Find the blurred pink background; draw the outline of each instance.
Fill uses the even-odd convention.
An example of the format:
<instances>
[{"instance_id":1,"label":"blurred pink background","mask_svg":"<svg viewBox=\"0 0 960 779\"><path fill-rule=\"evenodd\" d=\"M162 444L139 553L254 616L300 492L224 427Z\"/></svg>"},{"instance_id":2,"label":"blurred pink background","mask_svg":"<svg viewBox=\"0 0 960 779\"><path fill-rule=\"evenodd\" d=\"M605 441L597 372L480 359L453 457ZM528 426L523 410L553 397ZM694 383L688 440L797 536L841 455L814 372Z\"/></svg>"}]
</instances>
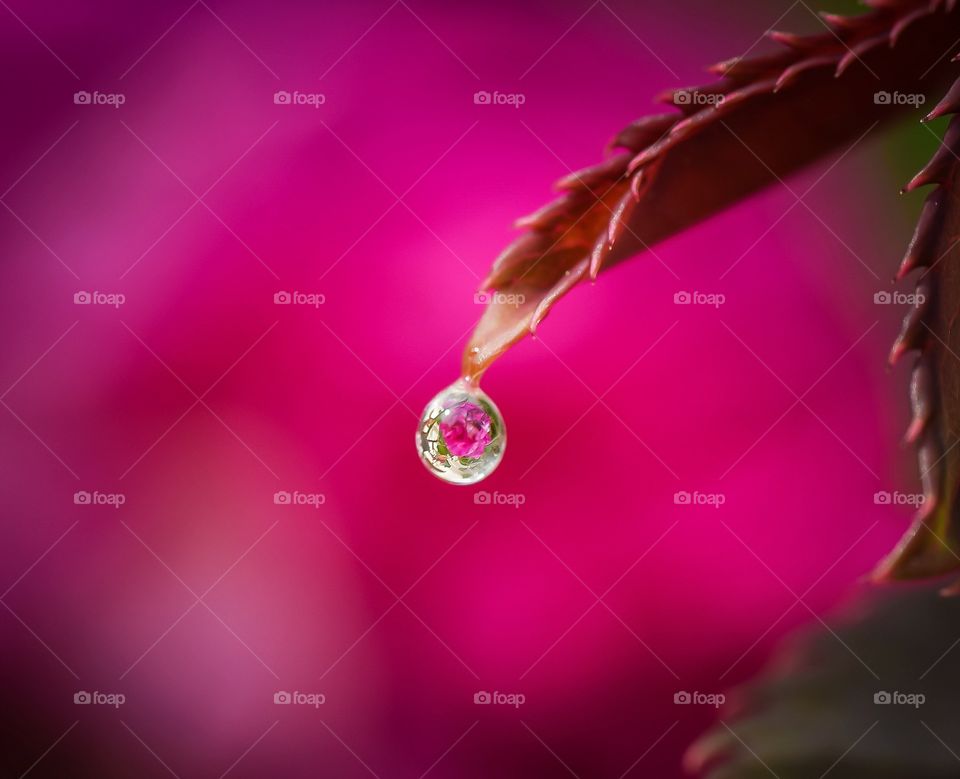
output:
<instances>
[{"instance_id":1,"label":"blurred pink background","mask_svg":"<svg viewBox=\"0 0 960 779\"><path fill-rule=\"evenodd\" d=\"M0 10L5 111L2 174L2 430L4 773L48 776L679 777L682 749L717 716L712 706L673 704L678 691L717 693L751 676L784 633L833 607L893 544L909 520L910 507L874 505L875 491L917 492L909 454L895 444L906 424L905 374L884 369L902 307L876 304L910 231L874 139L789 183L809 208L780 186L574 291L540 330L490 370L483 384L505 415L510 440L503 465L480 489L523 497L523 506L474 504L475 491L435 481L416 460L414 420L430 396L455 379L465 336L482 311L471 296L490 262L514 234L510 222L546 201L551 180L598 160L604 142L664 89L703 81L702 66L750 49L767 28L817 24L802 9L777 22L789 4L575 2L450 6L431 0L335 4L229 2L32 4L12 0ZM477 90L524 95L522 107L474 104ZM723 294L723 306L674 305L677 291ZM274 704L277 691L323 693L322 706ZM78 691L123 694L120 707L73 704ZM723 495L722 507L675 504L677 491ZM521 693L523 705L474 704L477 691ZM274 504L276 491L323 496L320 507ZM274 304L277 291L323 295L320 306ZM76 292L123 294L122 305L74 304ZM123 506L75 504L77 491L123 496ZM74 103L76 91L123 96L121 106ZM279 91L323 96L321 105L274 103Z\"/></svg>"}]
</instances>

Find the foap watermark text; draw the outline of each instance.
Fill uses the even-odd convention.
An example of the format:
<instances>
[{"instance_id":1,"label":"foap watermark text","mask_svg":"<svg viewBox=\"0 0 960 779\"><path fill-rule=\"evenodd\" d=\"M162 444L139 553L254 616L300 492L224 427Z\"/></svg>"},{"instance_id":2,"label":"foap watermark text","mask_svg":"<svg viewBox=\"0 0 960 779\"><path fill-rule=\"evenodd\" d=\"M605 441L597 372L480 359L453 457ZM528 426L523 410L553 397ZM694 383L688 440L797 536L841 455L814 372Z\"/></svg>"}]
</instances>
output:
<instances>
[{"instance_id":1,"label":"foap watermark text","mask_svg":"<svg viewBox=\"0 0 960 779\"><path fill-rule=\"evenodd\" d=\"M926 100L926 96L921 93L902 93L898 91L889 92L880 90L874 93L874 103L878 105L885 105L898 106L909 105L914 107L918 107L924 104Z\"/></svg>"},{"instance_id":2,"label":"foap watermark text","mask_svg":"<svg viewBox=\"0 0 960 779\"><path fill-rule=\"evenodd\" d=\"M82 490L73 493L73 501L75 505L111 506L114 508L118 508L126 502L126 496L122 493L103 493L95 490L91 492Z\"/></svg>"},{"instance_id":3,"label":"foap watermark text","mask_svg":"<svg viewBox=\"0 0 960 779\"><path fill-rule=\"evenodd\" d=\"M311 293L296 291L289 292L281 290L274 293L273 298L274 305L295 305L310 306L318 308L325 303L326 297L321 293Z\"/></svg>"},{"instance_id":4,"label":"foap watermark text","mask_svg":"<svg viewBox=\"0 0 960 779\"><path fill-rule=\"evenodd\" d=\"M508 705L517 708L526 702L526 698L524 694L520 693L508 693L497 691L490 692L486 691L478 691L473 695L474 704L481 705Z\"/></svg>"},{"instance_id":5,"label":"foap watermark text","mask_svg":"<svg viewBox=\"0 0 960 779\"><path fill-rule=\"evenodd\" d=\"M274 704L281 705L299 705L310 706L317 708L326 702L326 697L324 693L295 691L291 692L285 691L278 691L274 693L273 700Z\"/></svg>"},{"instance_id":6,"label":"foap watermark text","mask_svg":"<svg viewBox=\"0 0 960 779\"><path fill-rule=\"evenodd\" d=\"M508 305L518 307L524 303L526 298L522 293L506 293L499 291L493 290L491 291L479 291L474 294L474 303L481 305L495 304Z\"/></svg>"},{"instance_id":7,"label":"foap watermark text","mask_svg":"<svg viewBox=\"0 0 960 779\"><path fill-rule=\"evenodd\" d=\"M725 695L721 693L711 693L679 691L674 694L674 704L679 705L706 705L718 708L724 704L726 700Z\"/></svg>"},{"instance_id":8,"label":"foap watermark text","mask_svg":"<svg viewBox=\"0 0 960 779\"><path fill-rule=\"evenodd\" d=\"M706 493L698 491L678 491L673 496L674 504L678 505L693 506L710 506L717 509L726 503L726 496L722 493Z\"/></svg>"},{"instance_id":9,"label":"foap watermark text","mask_svg":"<svg viewBox=\"0 0 960 779\"><path fill-rule=\"evenodd\" d=\"M491 492L481 490L474 493L474 503L477 505L504 505L518 508L525 504L526 500L525 494L519 493L502 493L497 491Z\"/></svg>"},{"instance_id":10,"label":"foap watermark text","mask_svg":"<svg viewBox=\"0 0 960 779\"><path fill-rule=\"evenodd\" d=\"M505 93L497 91L490 92L485 90L481 90L474 93L473 98L474 105L504 105L518 108L526 102L526 96L522 93Z\"/></svg>"},{"instance_id":11,"label":"foap watermark text","mask_svg":"<svg viewBox=\"0 0 960 779\"><path fill-rule=\"evenodd\" d=\"M673 298L674 304L681 305L694 305L709 306L718 308L726 302L726 298L724 294L720 293L707 293L696 291L691 292L685 291L679 291L674 294Z\"/></svg>"},{"instance_id":12,"label":"foap watermark text","mask_svg":"<svg viewBox=\"0 0 960 779\"><path fill-rule=\"evenodd\" d=\"M724 100L725 96L722 94L693 89L681 89L673 92L673 103L678 106L719 106Z\"/></svg>"},{"instance_id":13,"label":"foap watermark text","mask_svg":"<svg viewBox=\"0 0 960 779\"><path fill-rule=\"evenodd\" d=\"M906 693L898 691L879 691L874 694L873 699L875 705L898 705L911 706L917 709L924 704L926 700L926 696L921 693Z\"/></svg>"},{"instance_id":14,"label":"foap watermark text","mask_svg":"<svg viewBox=\"0 0 960 779\"><path fill-rule=\"evenodd\" d=\"M873 299L875 305L916 305L923 304L926 299L924 294L920 292L905 293L900 291L879 291L874 294Z\"/></svg>"},{"instance_id":15,"label":"foap watermark text","mask_svg":"<svg viewBox=\"0 0 960 779\"><path fill-rule=\"evenodd\" d=\"M74 105L87 105L110 106L114 108L118 108L126 102L126 96L122 93L109 93L101 92L96 90L92 92L82 90L74 93L73 98Z\"/></svg>"},{"instance_id":16,"label":"foap watermark text","mask_svg":"<svg viewBox=\"0 0 960 779\"><path fill-rule=\"evenodd\" d=\"M904 493L897 491L890 492L884 491L879 491L874 494L873 500L875 505L892 505L918 507L924 502L925 496L921 493Z\"/></svg>"},{"instance_id":17,"label":"foap watermark text","mask_svg":"<svg viewBox=\"0 0 960 779\"><path fill-rule=\"evenodd\" d=\"M326 102L326 96L321 93L306 93L295 90L291 92L284 90L279 90L273 94L273 101L276 105L299 106L308 106L317 109Z\"/></svg>"},{"instance_id":18,"label":"foap watermark text","mask_svg":"<svg viewBox=\"0 0 960 779\"><path fill-rule=\"evenodd\" d=\"M97 691L90 692L86 691L77 691L72 698L75 705L103 705L112 706L117 709L126 702L126 698L124 694L120 693L108 693Z\"/></svg>"},{"instance_id":19,"label":"foap watermark text","mask_svg":"<svg viewBox=\"0 0 960 779\"><path fill-rule=\"evenodd\" d=\"M109 293L98 291L89 292L87 291L76 291L73 296L73 302L77 305L98 305L111 306L117 309L126 302L126 298L124 294L120 293Z\"/></svg>"},{"instance_id":20,"label":"foap watermark text","mask_svg":"<svg viewBox=\"0 0 960 779\"><path fill-rule=\"evenodd\" d=\"M278 491L273 494L273 502L275 505L294 506L308 506L317 509L324 504L326 499L324 494L320 493L306 493L294 490L295 491Z\"/></svg>"}]
</instances>

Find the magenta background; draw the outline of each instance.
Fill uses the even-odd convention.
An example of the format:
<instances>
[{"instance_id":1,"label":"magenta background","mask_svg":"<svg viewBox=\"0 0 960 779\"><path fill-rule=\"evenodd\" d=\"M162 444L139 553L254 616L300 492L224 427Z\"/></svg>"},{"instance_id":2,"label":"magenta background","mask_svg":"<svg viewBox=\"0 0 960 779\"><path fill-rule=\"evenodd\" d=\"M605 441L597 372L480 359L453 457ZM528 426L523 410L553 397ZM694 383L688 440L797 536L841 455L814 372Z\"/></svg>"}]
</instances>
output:
<instances>
[{"instance_id":1,"label":"magenta background","mask_svg":"<svg viewBox=\"0 0 960 779\"><path fill-rule=\"evenodd\" d=\"M647 256L571 293L539 332L496 365L483 384L504 412L511 440L502 466L483 488L526 495L523 508L474 506L472 489L449 487L425 474L413 449L414 412L455 376L466 333L481 311L471 300L477 277L512 235L510 221L546 201L549 181L594 161L610 134L648 109L651 94L701 79L701 65L746 50L783 10L771 2L729 11L709 3L595 5L523 79L521 74L590 7L584 3L478 3L464 8L423 1L412 4L227 3L141 7L18 2L10 8L78 74L76 79L5 9L0 9L5 110L2 211L2 383L3 490L2 625L6 770L18 776L78 720L29 775L164 776L239 776L563 776L603 776L640 775L677 776L683 747L714 719L712 709L673 706L676 690L718 691L754 672L780 635L811 618L792 592L819 614L835 604L899 537L910 511L873 505L875 490L916 491L908 455L895 444L906 422L903 372L887 373L883 361L902 309L872 304L909 233L906 217L874 218L897 204L894 184L869 140L844 159L806 199L843 242L798 205L721 281L717 277L795 202L781 186L656 250L680 280ZM794 403L794 396L722 325L723 321L799 395L875 325L804 399L817 416L798 405L723 479L718 478ZM597 405L525 476L527 470L595 401L634 361L675 322L679 323L604 398L609 407L677 473L675 480L604 405ZM198 195L273 127L204 199L229 228L198 204L121 280L121 276L195 200L123 123ZM675 490L723 491L722 510L673 505ZM272 704L278 689L325 692L321 710ZM324 493L320 510L272 505L276 489ZM123 709L72 705L79 689L124 692ZM721 310L672 305L680 289L725 293ZM325 93L321 109L273 105L276 89ZM477 89L525 93L522 109L473 105ZM320 310L273 305L278 289L324 293ZM523 692L523 708L473 706L479 689ZM74 505L79 489L126 494L121 510ZM77 89L125 93L121 109L72 104ZM71 303L78 289L124 293L121 310ZM368 230L395 201L384 184L400 195L449 149L404 200ZM121 80L121 75L189 8L184 18ZM386 15L325 77L319 78L386 10ZM790 183L799 194L815 181L822 168ZM17 179L75 122L79 122L21 181ZM719 678L762 634L763 638L722 682ZM186 611L229 568L201 605ZM880 283L852 255L878 269Z\"/></svg>"}]
</instances>

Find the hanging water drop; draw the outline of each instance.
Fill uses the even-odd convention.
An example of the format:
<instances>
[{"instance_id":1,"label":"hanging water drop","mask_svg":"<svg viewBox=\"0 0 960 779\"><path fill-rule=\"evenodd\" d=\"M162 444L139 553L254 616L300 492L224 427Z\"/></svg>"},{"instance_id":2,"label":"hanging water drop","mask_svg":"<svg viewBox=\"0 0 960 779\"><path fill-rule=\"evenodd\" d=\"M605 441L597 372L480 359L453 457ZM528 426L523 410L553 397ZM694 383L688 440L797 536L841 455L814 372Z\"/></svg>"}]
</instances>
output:
<instances>
[{"instance_id":1,"label":"hanging water drop","mask_svg":"<svg viewBox=\"0 0 960 779\"><path fill-rule=\"evenodd\" d=\"M438 478L453 484L471 485L487 477L497 466L502 458L506 443L506 431L502 416L492 400L476 386L460 380L443 390L428 403L421 416L416 436L417 450L425 467Z\"/></svg>"}]
</instances>

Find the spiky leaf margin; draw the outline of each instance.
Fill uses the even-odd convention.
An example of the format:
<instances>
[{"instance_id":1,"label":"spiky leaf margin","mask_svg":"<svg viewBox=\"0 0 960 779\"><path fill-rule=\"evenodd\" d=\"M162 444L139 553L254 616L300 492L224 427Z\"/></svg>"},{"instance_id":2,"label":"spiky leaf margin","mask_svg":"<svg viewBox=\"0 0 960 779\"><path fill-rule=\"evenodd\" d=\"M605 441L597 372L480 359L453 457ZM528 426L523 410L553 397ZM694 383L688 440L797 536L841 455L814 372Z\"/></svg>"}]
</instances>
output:
<instances>
[{"instance_id":1,"label":"spiky leaf margin","mask_svg":"<svg viewBox=\"0 0 960 779\"><path fill-rule=\"evenodd\" d=\"M723 97L722 102L704 107L698 100L675 106L679 111L642 118L621 131L609 144L614 154L602 163L559 180L561 197L517 223L530 229L500 254L480 288L513 294L489 304L463 355L463 375L474 380L513 344L535 330L556 302L576 284L684 229L859 138L876 123L890 121L902 112L874 100L877 91L937 94L951 64L941 56L955 44L960 28L953 0L869 0L870 12L851 18L824 14L825 32L809 36L770 32L781 48L772 54L723 62L709 69L722 80L686 91ZM675 104L673 91L660 99Z\"/></svg>"},{"instance_id":2,"label":"spiky leaf margin","mask_svg":"<svg viewBox=\"0 0 960 779\"><path fill-rule=\"evenodd\" d=\"M616 135L609 145L612 155L604 162L560 179L561 197L517 223L529 229L498 257L481 288L512 294L510 298L493 297L463 355L463 375L474 380L513 344L535 330L557 301L581 281L644 250L834 151L857 141L877 124L888 123L910 109L878 102L877 92L923 94L926 99L937 99L958 69L946 55L960 38L960 19L955 0L870 0L868 13L850 18L824 14L825 33L806 37L773 31L769 36L783 48L775 53L726 61L709 68L722 79L712 84L682 91L722 97L721 101L703 108L697 99L676 106L680 111L641 118ZM877 571L877 578L920 578L960 569L960 522L955 521L960 463L960 371L960 337L950 326L960 306L960 258L954 240L960 236L960 213L951 190L960 146L960 130L953 128L935 159L908 185L938 184L926 205L902 270L927 266L918 290L925 300L908 319L893 354L917 347L922 350L911 384L915 418L907 437L918 442L927 499L905 540ZM958 81L928 118L956 111L960 103ZM676 104L674 91L661 96L661 101Z\"/></svg>"},{"instance_id":3,"label":"spiky leaf margin","mask_svg":"<svg viewBox=\"0 0 960 779\"><path fill-rule=\"evenodd\" d=\"M901 265L899 279L919 268L914 307L908 315L890 354L891 364L912 349L919 352L912 374L910 393L913 417L905 438L916 445L925 498L910 529L893 553L881 563L874 575L879 579L900 579L939 575L960 569L960 520L957 502L958 478L960 471L960 335L956 324L960 311L960 163L960 118L953 118L940 146L927 165L907 184L906 191L929 185L935 185L925 201L914 235ZM928 116L927 120L960 111L960 79ZM949 591L955 593L959 588L955 584Z\"/></svg>"}]
</instances>

